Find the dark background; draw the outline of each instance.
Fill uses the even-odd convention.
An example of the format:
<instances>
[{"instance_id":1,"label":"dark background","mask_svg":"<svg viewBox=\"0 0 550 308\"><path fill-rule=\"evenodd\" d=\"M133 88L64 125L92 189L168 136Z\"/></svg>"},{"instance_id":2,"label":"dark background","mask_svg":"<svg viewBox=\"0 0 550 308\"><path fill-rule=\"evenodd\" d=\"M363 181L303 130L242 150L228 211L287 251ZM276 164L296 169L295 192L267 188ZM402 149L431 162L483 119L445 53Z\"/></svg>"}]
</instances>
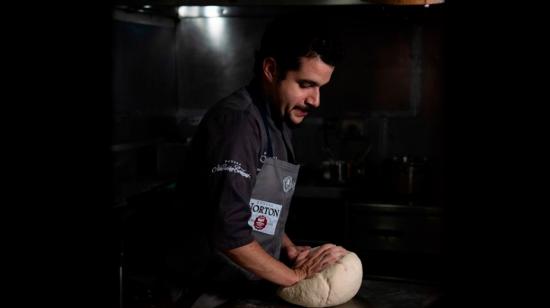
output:
<instances>
[{"instance_id":1,"label":"dark background","mask_svg":"<svg viewBox=\"0 0 550 308\"><path fill-rule=\"evenodd\" d=\"M359 17L344 18L343 27L357 23L361 26L348 33L347 42L357 54L364 50L369 53L369 58L357 60L361 65L337 69L331 86L323 93L322 108L316 118L335 117L337 123L350 115L379 129L386 120L396 141L379 144L383 137L368 129L366 139L377 145L369 163L382 176L383 159L412 152L439 162L442 187L412 202L386 194L376 200L441 210L445 218L441 243L443 265L439 277L427 277L408 271L408 264L394 274L380 264L379 271L396 276L444 281L457 303L527 301L532 299L518 294L536 294L538 284L530 284L533 274L542 271L536 261L542 257L543 206L535 194L545 191L544 180L535 180L546 175L543 126L545 78L536 74L546 71L542 9L530 6L486 5L465 1L447 1L442 28L437 16L432 26L423 26L421 42L431 42L437 47L416 49L419 53L405 53L415 38L411 20L392 22L403 17L397 13L378 15L379 31L367 26L368 22ZM157 148L180 151L194 122L178 122L178 111L184 110L183 119L196 114L185 109L203 109L210 103L192 103L189 98L194 88L180 89L182 80L194 77L169 65L176 61L177 31L166 31L166 27L113 18L114 6L94 11L70 9L52 23L41 23L41 32L50 41L36 66L22 66L14 76L33 84L33 89L14 89L35 111L21 123L34 123L18 144L32 139L32 146L17 156L37 164L17 170L18 183L29 183L15 192L27 205L20 215L24 222L16 229L33 243L19 240L13 256L28 266L34 265L50 275L27 275L44 288L53 283L49 278L58 271L69 273L56 289L71 290L71 297L92 302L112 295L113 306L118 305L117 294L121 228L118 206L129 200L147 206L146 192L167 192L171 187L173 159L178 160L180 155L163 157ZM356 36L368 33L376 38L377 31L382 40L379 44L367 40L351 43ZM369 90L357 93L341 88L342 80ZM427 67L435 68L433 89L426 79ZM305 132L321 123L315 120L304 125ZM55 200L45 206L26 199ZM414 79L415 67L421 67L423 77ZM38 53L29 46L25 54L34 58ZM201 97L202 102L215 98L222 92ZM429 109L415 115L412 106ZM342 187L341 183L319 183L328 187ZM117 80L117 67L120 72L133 72ZM113 61L117 54L127 54L123 61ZM351 16L371 13L352 9ZM357 75L359 70L361 78L346 78L344 73ZM435 58L426 51L442 49ZM44 298L55 298L58 293L49 291ZM354 205L372 201L355 198ZM122 10L130 15L142 15L134 10ZM135 43L136 37L145 38L146 44ZM347 159L346 151L339 151L339 159ZM238 80L246 80L246 73L241 71ZM424 85L411 92L410 86L420 84ZM432 25L430 16L420 21ZM142 233L128 233L136 240ZM163 170L157 162L169 162ZM250 20L260 21L273 13ZM139 45L133 50L125 50L134 43ZM159 12L159 17L170 19L169 15ZM141 264L135 272L145 272ZM146 256L135 262L149 261ZM312 146L300 150L306 153ZM436 39L428 38L435 32Z\"/></svg>"},{"instance_id":2,"label":"dark background","mask_svg":"<svg viewBox=\"0 0 550 308\"><path fill-rule=\"evenodd\" d=\"M294 144L302 169L287 228L288 235L297 242L314 246L327 242L337 243L357 252L368 266L365 274L435 281L441 280L444 201L441 183L445 166L443 160L443 111L446 105L446 7L404 7L366 5L360 6L259 7L228 7L223 17L189 17L177 19L169 14L136 12L127 6L116 6L113 16L113 133L112 138L114 207L121 212L122 243L128 268L150 265L147 274L154 275L160 270L149 264L162 263L162 240L167 220L164 216L170 207L175 179L196 126L207 109L217 101L250 81L254 54L266 23L275 17L290 13L322 16L340 34L345 52L345 59L337 68L330 84L322 89L322 107L296 130ZM335 196L319 196L328 189L334 190Z\"/></svg>"},{"instance_id":3,"label":"dark background","mask_svg":"<svg viewBox=\"0 0 550 308\"><path fill-rule=\"evenodd\" d=\"M113 25L113 55L122 57L113 64L113 107L114 202L131 206L130 196L149 211L139 193L152 190L161 195L171 189L171 181L195 127L204 111L217 100L249 81L252 51L266 21L281 14L304 11L327 16L327 21L342 33L347 58L335 71L331 84L323 90L321 107L318 113L308 118L295 133L296 150L303 166L299 185L309 189L298 189L289 223L289 235L305 243L336 242L357 251L367 265L365 277L392 277L438 284L443 282L479 295L479 287L499 276L501 268L491 266L511 250L499 251L513 242L523 220L507 204L522 187L516 183L523 168L517 165L519 150L528 148L521 114L531 92L517 93L523 80L517 73L516 51L531 32L518 30L518 19L498 14L498 8L486 15L481 7L460 7L454 12L452 3L444 6L420 7L354 6L346 7L239 7L220 19L188 18L176 20L172 26L144 24L140 21L151 17L117 7ZM330 180L325 177L324 163L332 160L349 162L360 171L339 182L329 168ZM403 173L410 166L402 163L404 155L417 162L415 190L403 189ZM135 233L127 233L138 241L150 235L136 217ZM522 251L526 240L516 238L515 252ZM222 22L226 33L220 36L215 32ZM143 48L132 48L132 42L143 44ZM372 204L396 206L379 208ZM131 149L116 151L128 144Z\"/></svg>"}]
</instances>

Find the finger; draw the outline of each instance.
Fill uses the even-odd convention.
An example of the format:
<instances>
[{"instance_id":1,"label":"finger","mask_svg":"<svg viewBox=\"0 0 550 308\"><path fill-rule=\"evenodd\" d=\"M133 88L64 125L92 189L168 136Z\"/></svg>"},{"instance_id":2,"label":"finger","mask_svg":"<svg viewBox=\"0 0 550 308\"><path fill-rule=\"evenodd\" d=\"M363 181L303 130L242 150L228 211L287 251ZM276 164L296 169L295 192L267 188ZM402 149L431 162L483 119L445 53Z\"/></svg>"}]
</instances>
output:
<instances>
[{"instance_id":1,"label":"finger","mask_svg":"<svg viewBox=\"0 0 550 308\"><path fill-rule=\"evenodd\" d=\"M324 270L328 267L330 266L330 262L328 262L325 260L324 260L320 262L316 264L316 265L312 270L310 276L311 276Z\"/></svg>"},{"instance_id":2,"label":"finger","mask_svg":"<svg viewBox=\"0 0 550 308\"><path fill-rule=\"evenodd\" d=\"M316 249L311 251L312 255L311 257L313 258L317 258L318 257L328 250L332 249L332 248L337 246L333 244L324 244Z\"/></svg>"},{"instance_id":3,"label":"finger","mask_svg":"<svg viewBox=\"0 0 550 308\"><path fill-rule=\"evenodd\" d=\"M326 251L329 252L332 254L338 255L342 256L348 253L349 253L346 249L341 246L336 246Z\"/></svg>"},{"instance_id":4,"label":"finger","mask_svg":"<svg viewBox=\"0 0 550 308\"><path fill-rule=\"evenodd\" d=\"M323 255L314 256L310 254L304 254L304 256L299 260L295 263L295 268L299 268L303 269L307 271L307 277L309 277L314 274L320 271L323 259Z\"/></svg>"},{"instance_id":5,"label":"finger","mask_svg":"<svg viewBox=\"0 0 550 308\"><path fill-rule=\"evenodd\" d=\"M297 260L306 260L304 259L308 256L309 252L310 251L302 251L297 254Z\"/></svg>"},{"instance_id":6,"label":"finger","mask_svg":"<svg viewBox=\"0 0 550 308\"><path fill-rule=\"evenodd\" d=\"M334 260L333 262L334 257L332 257L330 252L325 252L325 253L314 260L315 261L314 265L312 269L313 273L316 273L321 271L328 267L328 266L334 262Z\"/></svg>"},{"instance_id":7,"label":"finger","mask_svg":"<svg viewBox=\"0 0 550 308\"><path fill-rule=\"evenodd\" d=\"M331 244L324 244L326 245L319 246L309 251L305 251L299 258L297 258L294 266L295 268L304 269L308 273L308 277L322 270L328 266L336 261L341 254L336 253L338 252L343 253L344 251L342 247Z\"/></svg>"},{"instance_id":8,"label":"finger","mask_svg":"<svg viewBox=\"0 0 550 308\"><path fill-rule=\"evenodd\" d=\"M324 270L331 265L330 261L328 260L325 261L321 264L320 271L323 271Z\"/></svg>"},{"instance_id":9,"label":"finger","mask_svg":"<svg viewBox=\"0 0 550 308\"><path fill-rule=\"evenodd\" d=\"M341 246L337 246L337 250L342 252L343 253L349 253L349 251L345 249L345 248Z\"/></svg>"},{"instance_id":10,"label":"finger","mask_svg":"<svg viewBox=\"0 0 550 308\"><path fill-rule=\"evenodd\" d=\"M304 263L307 259L307 257L309 253L308 251L301 251L297 256L295 260L295 267L299 267L304 264Z\"/></svg>"},{"instance_id":11,"label":"finger","mask_svg":"<svg viewBox=\"0 0 550 308\"><path fill-rule=\"evenodd\" d=\"M288 255L290 259L294 259L299 254L299 250L298 250L295 248L289 248L287 251L287 255Z\"/></svg>"},{"instance_id":12,"label":"finger","mask_svg":"<svg viewBox=\"0 0 550 308\"><path fill-rule=\"evenodd\" d=\"M329 265L335 263L345 256L348 252L346 250L340 249L335 249L328 251L324 254L323 261L324 262L328 263Z\"/></svg>"},{"instance_id":13,"label":"finger","mask_svg":"<svg viewBox=\"0 0 550 308\"><path fill-rule=\"evenodd\" d=\"M301 246L297 247L296 248L298 252L303 252L305 251L309 253L310 249L309 247Z\"/></svg>"}]
</instances>

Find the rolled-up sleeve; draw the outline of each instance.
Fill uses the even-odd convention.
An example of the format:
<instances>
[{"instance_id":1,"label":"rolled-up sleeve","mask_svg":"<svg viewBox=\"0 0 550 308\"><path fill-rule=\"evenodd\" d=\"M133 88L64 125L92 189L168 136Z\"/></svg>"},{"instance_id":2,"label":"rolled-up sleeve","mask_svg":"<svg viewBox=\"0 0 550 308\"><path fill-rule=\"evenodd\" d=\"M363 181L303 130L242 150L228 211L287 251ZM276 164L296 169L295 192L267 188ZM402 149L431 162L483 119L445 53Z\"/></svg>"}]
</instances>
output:
<instances>
[{"instance_id":1,"label":"rolled-up sleeve","mask_svg":"<svg viewBox=\"0 0 550 308\"><path fill-rule=\"evenodd\" d=\"M247 244L253 241L252 230L248 223L251 214L249 204L253 188L255 184L258 165L258 159L261 148L261 138L258 124L251 115L244 111L224 110L212 118L207 126L208 142L207 160L210 167L209 171L207 193L210 204L214 207L212 225L212 238L215 249L226 250L236 248Z\"/></svg>"}]
</instances>

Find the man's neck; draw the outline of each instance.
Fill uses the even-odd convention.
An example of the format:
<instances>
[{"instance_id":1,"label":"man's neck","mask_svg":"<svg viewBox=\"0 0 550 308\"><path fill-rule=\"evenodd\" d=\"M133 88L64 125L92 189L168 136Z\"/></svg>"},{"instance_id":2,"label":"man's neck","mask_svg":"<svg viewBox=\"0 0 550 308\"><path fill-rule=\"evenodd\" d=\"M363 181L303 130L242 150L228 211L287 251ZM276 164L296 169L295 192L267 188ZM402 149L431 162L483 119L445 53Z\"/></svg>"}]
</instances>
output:
<instances>
[{"instance_id":1,"label":"man's neck","mask_svg":"<svg viewBox=\"0 0 550 308\"><path fill-rule=\"evenodd\" d=\"M265 85L266 84L261 84L259 80L253 79L249 85L249 88L253 97L257 102L259 104L263 104L267 112L268 117L272 119L273 122L277 128L282 130L282 127L284 120L277 106L273 101L272 97L269 92Z\"/></svg>"}]
</instances>

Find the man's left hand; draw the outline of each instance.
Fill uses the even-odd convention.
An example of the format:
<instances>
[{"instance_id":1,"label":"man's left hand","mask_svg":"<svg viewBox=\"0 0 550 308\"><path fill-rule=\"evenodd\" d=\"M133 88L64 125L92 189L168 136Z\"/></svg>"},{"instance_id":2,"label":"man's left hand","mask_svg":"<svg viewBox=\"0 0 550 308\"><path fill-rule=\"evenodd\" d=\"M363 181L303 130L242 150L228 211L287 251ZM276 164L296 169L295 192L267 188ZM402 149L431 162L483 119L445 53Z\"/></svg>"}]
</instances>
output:
<instances>
[{"instance_id":1,"label":"man's left hand","mask_svg":"<svg viewBox=\"0 0 550 308\"><path fill-rule=\"evenodd\" d=\"M300 253L305 252L301 255L308 255L311 248L310 246L298 246L295 245L287 247L287 255L290 261L294 262Z\"/></svg>"}]
</instances>

